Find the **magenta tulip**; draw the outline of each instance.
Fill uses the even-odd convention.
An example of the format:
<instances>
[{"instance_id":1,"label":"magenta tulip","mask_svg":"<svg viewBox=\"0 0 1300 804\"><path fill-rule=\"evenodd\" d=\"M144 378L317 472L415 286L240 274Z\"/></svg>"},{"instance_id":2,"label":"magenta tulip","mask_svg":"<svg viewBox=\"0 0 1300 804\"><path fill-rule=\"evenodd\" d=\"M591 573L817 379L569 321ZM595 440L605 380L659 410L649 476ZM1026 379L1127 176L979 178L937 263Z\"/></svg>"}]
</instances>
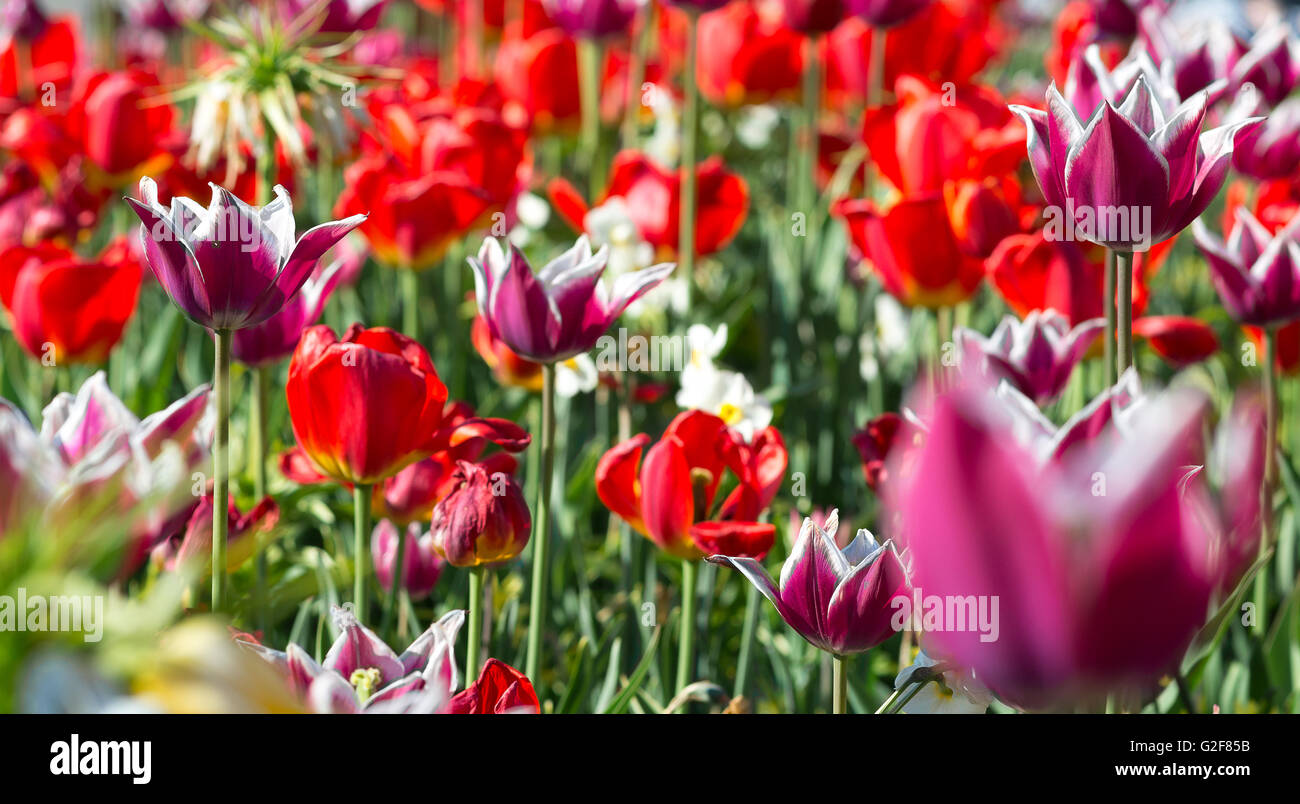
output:
<instances>
[{"instance_id":1,"label":"magenta tulip","mask_svg":"<svg viewBox=\"0 0 1300 804\"><path fill-rule=\"evenodd\" d=\"M837 545L838 513L832 510L822 528L806 517L793 549L783 565L778 585L758 561L750 557L709 556L710 563L729 565L741 572L776 608L782 619L811 644L838 657L864 652L886 640L895 632L893 621L898 606L893 601L906 598L909 593L908 574L891 541L879 545L869 531L859 530L856 537L843 550Z\"/></svg>"},{"instance_id":2,"label":"magenta tulip","mask_svg":"<svg viewBox=\"0 0 1300 804\"><path fill-rule=\"evenodd\" d=\"M542 4L551 20L571 36L576 37L599 38L627 31L639 7L643 4L644 0L543 0Z\"/></svg>"},{"instance_id":3,"label":"magenta tulip","mask_svg":"<svg viewBox=\"0 0 1300 804\"><path fill-rule=\"evenodd\" d=\"M887 28L899 25L907 21L932 4L935 0L846 0L845 5L850 13L861 18L874 28Z\"/></svg>"},{"instance_id":4,"label":"magenta tulip","mask_svg":"<svg viewBox=\"0 0 1300 804\"><path fill-rule=\"evenodd\" d=\"M609 292L600 282L608 257L608 246L593 254L585 235L575 245L535 274L522 254L511 244L508 256L494 238L485 239L477 257L469 260L475 275L477 304L493 338L499 339L519 355L540 363L558 363L590 350L626 307L664 280L676 266L668 262L620 275Z\"/></svg>"},{"instance_id":5,"label":"magenta tulip","mask_svg":"<svg viewBox=\"0 0 1300 804\"><path fill-rule=\"evenodd\" d=\"M326 252L367 217L362 214L316 226L294 241L295 223L291 200L283 187L275 186L275 200L265 207L252 207L223 188L213 185L213 199L206 209L187 197L172 197L169 209L159 205L156 182L145 176L139 184L142 201L126 198L142 221L141 237L148 263L167 294L188 318L210 330L237 330L262 323L281 310L301 288Z\"/></svg>"},{"instance_id":6,"label":"magenta tulip","mask_svg":"<svg viewBox=\"0 0 1300 804\"><path fill-rule=\"evenodd\" d=\"M1195 239L1209 265L1211 279L1227 312L1238 322L1261 327L1269 327L1300 319L1300 215L1274 236L1244 206L1237 209L1235 222L1226 243L1214 236L1199 219L1193 227Z\"/></svg>"},{"instance_id":7,"label":"magenta tulip","mask_svg":"<svg viewBox=\"0 0 1300 804\"><path fill-rule=\"evenodd\" d=\"M1238 172L1258 180L1285 180L1300 174L1300 96L1280 102L1268 115L1261 125L1239 137L1233 155L1233 166ZM1238 103L1229 114L1229 119L1237 119L1244 116L1265 114L1267 110L1256 98L1257 103Z\"/></svg>"},{"instance_id":8,"label":"magenta tulip","mask_svg":"<svg viewBox=\"0 0 1300 804\"><path fill-rule=\"evenodd\" d=\"M1207 93L1202 91L1173 109L1168 109L1169 90L1163 85L1153 88L1146 74L1140 75L1119 106L1105 99L1085 122L1054 86L1047 92L1048 112L1012 105L1028 129L1027 145L1031 167L1047 202L1063 219L1060 224L1081 238L1122 252L1143 251L1181 231L1205 210L1225 180L1236 137L1259 122L1253 118L1200 133L1206 117Z\"/></svg>"},{"instance_id":9,"label":"magenta tulip","mask_svg":"<svg viewBox=\"0 0 1300 804\"><path fill-rule=\"evenodd\" d=\"M1054 310L1034 310L1021 322L1013 316L1006 316L988 339L968 328L958 328L953 335L964 370L998 379L1006 379L1040 406L1057 397L1064 389L1075 367L1105 327L1104 319L1090 319L1071 329L1067 320Z\"/></svg>"},{"instance_id":10,"label":"magenta tulip","mask_svg":"<svg viewBox=\"0 0 1300 804\"><path fill-rule=\"evenodd\" d=\"M321 263L300 289L281 310L262 323L232 332L231 352L234 359L250 367L258 367L275 363L292 355L304 331L320 317L331 294L352 267L347 259L338 259L325 266Z\"/></svg>"},{"instance_id":11,"label":"magenta tulip","mask_svg":"<svg viewBox=\"0 0 1300 804\"><path fill-rule=\"evenodd\" d=\"M1184 502L1201 478L1188 476L1188 467L1201 463L1205 401L1196 393L1170 393L1127 411L1124 427L1111 429L1060 460L1043 463L1016 441L1006 409L987 392L966 389L940 397L912 473L899 479L896 494L914 565L913 583L926 594L947 599L997 599L1000 613L1000 636L991 642L974 630L942 629L926 632L939 652L975 673L1006 702L1032 709L1096 703L1109 692L1147 688L1177 665L1204 620L1214 591L1225 573L1216 528L1206 527L1205 508ZM1258 498L1257 489L1233 488L1234 493Z\"/></svg>"},{"instance_id":12,"label":"magenta tulip","mask_svg":"<svg viewBox=\"0 0 1300 804\"><path fill-rule=\"evenodd\" d=\"M418 522L412 522L407 527L407 537L403 560L402 585L414 602L429 597L441 574L444 562L435 549L432 535ZM392 589L397 560L399 536L398 526L383 518L372 532L371 547L372 562L379 585L386 593Z\"/></svg>"}]
</instances>

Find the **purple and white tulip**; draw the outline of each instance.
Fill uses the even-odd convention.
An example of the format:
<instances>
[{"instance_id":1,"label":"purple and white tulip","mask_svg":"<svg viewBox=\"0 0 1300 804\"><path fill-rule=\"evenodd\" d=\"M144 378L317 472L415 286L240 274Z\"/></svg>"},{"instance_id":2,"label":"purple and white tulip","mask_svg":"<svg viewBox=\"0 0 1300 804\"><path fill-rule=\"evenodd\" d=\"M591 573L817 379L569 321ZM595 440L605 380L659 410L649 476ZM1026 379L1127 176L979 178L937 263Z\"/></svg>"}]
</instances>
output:
<instances>
[{"instance_id":1,"label":"purple and white tulip","mask_svg":"<svg viewBox=\"0 0 1300 804\"><path fill-rule=\"evenodd\" d=\"M1276 23L1259 30L1249 43L1249 48L1234 65L1231 76L1232 89L1236 92L1250 84L1259 93L1264 103L1270 107L1277 105L1293 91L1300 76L1300 43L1285 23Z\"/></svg>"},{"instance_id":2,"label":"purple and white tulip","mask_svg":"<svg viewBox=\"0 0 1300 804\"><path fill-rule=\"evenodd\" d=\"M319 714L386 713L435 713L443 709L459 683L454 650L455 640L465 618L462 610L451 611L433 624L399 655L368 628L360 623L350 609L334 606L332 610L333 623L340 634L320 664L293 642L282 652L245 641L239 643L256 653L284 673L293 690L305 700L310 710Z\"/></svg>"},{"instance_id":3,"label":"purple and white tulip","mask_svg":"<svg viewBox=\"0 0 1300 804\"><path fill-rule=\"evenodd\" d=\"M496 239L487 237L476 258L468 259L475 275L477 305L493 337L502 341L516 353L536 362L554 364L590 350L626 307L664 280L676 266L672 263L663 263L618 276L608 292L600 281L609 252L606 246L593 254L586 236L581 236L573 247L534 274L525 257L511 244L508 256Z\"/></svg>"},{"instance_id":4,"label":"purple and white tulip","mask_svg":"<svg viewBox=\"0 0 1300 804\"><path fill-rule=\"evenodd\" d=\"M1263 327L1272 327L1300 318L1300 215L1274 236L1244 206L1236 210L1237 218L1225 244L1198 219L1193 228L1194 237L1209 265L1211 279L1227 312L1239 323Z\"/></svg>"},{"instance_id":5,"label":"purple and white tulip","mask_svg":"<svg viewBox=\"0 0 1300 804\"><path fill-rule=\"evenodd\" d=\"M1233 166L1238 172L1258 180L1290 179L1300 173L1300 96L1280 102L1269 114L1261 125L1239 137L1233 155ZM1243 93L1228 114L1230 120L1267 113L1257 94Z\"/></svg>"},{"instance_id":6,"label":"purple and white tulip","mask_svg":"<svg viewBox=\"0 0 1300 804\"><path fill-rule=\"evenodd\" d=\"M1082 360L1097 337L1104 330L1105 320L1099 318L1086 321L1071 329L1067 320L1054 310L1034 310L1022 321L1007 315L988 338L973 330L960 327L953 333L964 371L972 369L979 374L1005 379L1039 405L1049 402L1063 391L1076 365Z\"/></svg>"},{"instance_id":7,"label":"purple and white tulip","mask_svg":"<svg viewBox=\"0 0 1300 804\"><path fill-rule=\"evenodd\" d=\"M1105 100L1085 122L1055 86L1047 90L1047 112L1015 105L1010 108L1025 122L1031 167L1048 204L1064 213L1065 222L1079 237L1120 252L1144 251L1181 231L1205 210L1225 180L1236 138L1260 122L1255 117L1201 132L1207 109L1207 92L1198 93L1170 112L1161 97L1167 94L1164 89L1153 90L1146 74L1142 74L1119 106Z\"/></svg>"},{"instance_id":8,"label":"purple and white tulip","mask_svg":"<svg viewBox=\"0 0 1300 804\"><path fill-rule=\"evenodd\" d=\"M837 544L838 512L832 509L822 528L806 517L792 551L782 566L779 582L774 581L759 561L749 557L709 556L710 563L732 566L743 574L775 607L785 621L813 646L840 657L865 652L894 634L895 598L906 598L909 593L908 573L891 540L879 545L871 533L864 529L842 550Z\"/></svg>"},{"instance_id":9,"label":"purple and white tulip","mask_svg":"<svg viewBox=\"0 0 1300 804\"><path fill-rule=\"evenodd\" d=\"M206 209L190 198L174 196L167 209L159 204L156 183L146 176L139 181L142 201L126 198L142 221L141 238L148 264L173 302L189 319L211 330L237 330L261 324L281 310L301 288L326 252L367 217L363 214L315 226L295 241L295 221L289 194L278 184L274 189L276 198L265 207L253 207L213 183L213 199Z\"/></svg>"}]
</instances>

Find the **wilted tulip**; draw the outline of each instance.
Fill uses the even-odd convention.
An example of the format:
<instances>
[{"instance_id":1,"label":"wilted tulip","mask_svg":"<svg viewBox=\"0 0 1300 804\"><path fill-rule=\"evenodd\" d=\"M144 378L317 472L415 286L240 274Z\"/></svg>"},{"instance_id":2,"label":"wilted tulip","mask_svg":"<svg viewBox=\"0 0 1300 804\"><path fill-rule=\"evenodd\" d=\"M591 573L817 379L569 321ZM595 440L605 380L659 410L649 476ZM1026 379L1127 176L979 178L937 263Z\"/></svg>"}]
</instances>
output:
<instances>
[{"instance_id":1,"label":"wilted tulip","mask_svg":"<svg viewBox=\"0 0 1300 804\"><path fill-rule=\"evenodd\" d=\"M223 188L213 185L213 198L207 209L185 197L173 197L169 209L159 205L156 182L146 176L139 181L142 201L126 198L142 221L141 236L149 266L173 302L194 322L215 331L236 330L261 324L283 308L307 280L324 254L348 233L366 219L365 214L317 225L294 241L295 226L291 200L283 187L275 187L276 199L265 207L251 207Z\"/></svg>"},{"instance_id":2,"label":"wilted tulip","mask_svg":"<svg viewBox=\"0 0 1300 804\"><path fill-rule=\"evenodd\" d=\"M532 684L525 675L512 667L494 658L490 658L484 665L478 678L464 690L452 697L444 711L449 714L536 714L540 712L540 704Z\"/></svg>"},{"instance_id":3,"label":"wilted tulip","mask_svg":"<svg viewBox=\"0 0 1300 804\"><path fill-rule=\"evenodd\" d=\"M511 244L508 256L496 239L487 237L476 258L469 258L475 276L477 305L492 334L518 354L541 363L553 364L590 350L627 306L665 279L675 267L669 262L619 276L609 292L600 282L608 254L607 247L593 254L584 235L573 247L535 274L523 255Z\"/></svg>"},{"instance_id":4,"label":"wilted tulip","mask_svg":"<svg viewBox=\"0 0 1300 804\"><path fill-rule=\"evenodd\" d=\"M1054 310L1030 312L1023 322L1012 316L1006 316L988 339L968 328L958 328L953 335L961 357L963 370L1008 380L1027 396L1041 406L1057 397L1065 388L1077 363L1082 360L1105 325L1104 319L1091 319L1071 328L1066 319Z\"/></svg>"},{"instance_id":5,"label":"wilted tulip","mask_svg":"<svg viewBox=\"0 0 1300 804\"><path fill-rule=\"evenodd\" d=\"M122 337L126 324L134 313L142 277L142 268L131 254L125 240L121 239L111 244L94 260L83 260L65 248L47 242L34 247L14 246L0 251L0 300L10 313L15 337L28 353L50 365L103 362Z\"/></svg>"},{"instance_id":6,"label":"wilted tulip","mask_svg":"<svg viewBox=\"0 0 1300 804\"><path fill-rule=\"evenodd\" d=\"M407 526L406 543L403 557L402 586L413 602L428 598L442 573L443 561L436 551L432 534L426 530L416 521ZM374 529L370 546L373 567L380 586L385 592L392 589L395 574L399 544L398 526L384 518Z\"/></svg>"},{"instance_id":7,"label":"wilted tulip","mask_svg":"<svg viewBox=\"0 0 1300 804\"><path fill-rule=\"evenodd\" d=\"M531 531L531 516L518 483L508 475L501 473L492 476L480 466L466 461L460 461L452 478L453 488L433 509L431 529L434 549L453 566L470 568L495 565L517 557L527 544Z\"/></svg>"},{"instance_id":8,"label":"wilted tulip","mask_svg":"<svg viewBox=\"0 0 1300 804\"><path fill-rule=\"evenodd\" d=\"M1274 236L1245 207L1237 209L1237 220L1226 242L1216 238L1199 219L1193 227L1194 237L1209 265L1211 278L1226 310L1237 322L1262 327L1270 327L1300 318L1300 241L1297 234L1300 230L1300 217Z\"/></svg>"},{"instance_id":9,"label":"wilted tulip","mask_svg":"<svg viewBox=\"0 0 1300 804\"><path fill-rule=\"evenodd\" d=\"M869 532L861 529L851 543L841 550L833 536L838 529L838 513L832 510L823 528L806 518L791 553L782 566L779 585L755 558L711 555L708 561L738 569L776 608L783 620L811 644L838 657L864 652L894 635L895 597L906 597L909 591L907 572L889 540L881 546Z\"/></svg>"}]
</instances>

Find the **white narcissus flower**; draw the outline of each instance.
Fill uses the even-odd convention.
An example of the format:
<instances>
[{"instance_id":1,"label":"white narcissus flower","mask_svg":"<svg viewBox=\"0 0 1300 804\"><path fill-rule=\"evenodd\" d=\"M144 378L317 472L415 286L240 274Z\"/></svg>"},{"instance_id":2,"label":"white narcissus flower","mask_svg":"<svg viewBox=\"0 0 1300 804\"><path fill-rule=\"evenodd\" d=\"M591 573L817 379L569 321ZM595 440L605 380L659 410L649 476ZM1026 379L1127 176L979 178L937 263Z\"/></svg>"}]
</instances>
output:
<instances>
[{"instance_id":1,"label":"white narcissus flower","mask_svg":"<svg viewBox=\"0 0 1300 804\"><path fill-rule=\"evenodd\" d=\"M571 398L584 393L589 393L595 390L599 381L599 375L594 361L588 354L584 353L556 364L556 392L560 397Z\"/></svg>"},{"instance_id":2,"label":"white narcissus flower","mask_svg":"<svg viewBox=\"0 0 1300 804\"><path fill-rule=\"evenodd\" d=\"M726 345L728 337L728 329L725 323L714 330L703 324L694 324L689 327L687 333L687 343L689 350L689 362L696 366L712 366L714 358L720 355Z\"/></svg>"},{"instance_id":3,"label":"white narcissus flower","mask_svg":"<svg viewBox=\"0 0 1300 804\"><path fill-rule=\"evenodd\" d=\"M675 398L679 408L700 410L716 415L747 442L752 441L755 434L767 428L772 418L772 409L767 400L755 392L746 378L737 372L717 369L710 363L701 367L688 362L681 375L682 387Z\"/></svg>"},{"instance_id":4,"label":"white narcissus flower","mask_svg":"<svg viewBox=\"0 0 1300 804\"><path fill-rule=\"evenodd\" d=\"M584 230L594 246L608 248L607 274L612 278L640 270L654 264L655 251L652 245L643 239L623 197L615 195L587 212L583 221ZM628 306L626 314L635 318L651 310L685 312L685 277L669 277Z\"/></svg>"},{"instance_id":5,"label":"white narcissus flower","mask_svg":"<svg viewBox=\"0 0 1300 804\"><path fill-rule=\"evenodd\" d=\"M939 680L926 683L899 711L906 714L981 714L985 712L992 700L992 694L974 678L974 673L948 668ZM912 665L899 673L895 681L895 689L905 689L917 669L935 667L939 662L921 650Z\"/></svg>"}]
</instances>

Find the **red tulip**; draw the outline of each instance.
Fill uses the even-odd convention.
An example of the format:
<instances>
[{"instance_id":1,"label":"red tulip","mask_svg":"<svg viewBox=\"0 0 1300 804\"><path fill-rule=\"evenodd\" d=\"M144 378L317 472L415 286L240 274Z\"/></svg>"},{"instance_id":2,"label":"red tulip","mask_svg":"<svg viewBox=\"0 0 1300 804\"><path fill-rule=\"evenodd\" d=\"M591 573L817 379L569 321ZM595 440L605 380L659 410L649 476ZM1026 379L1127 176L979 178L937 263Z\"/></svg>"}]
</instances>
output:
<instances>
[{"instance_id":1,"label":"red tulip","mask_svg":"<svg viewBox=\"0 0 1300 804\"><path fill-rule=\"evenodd\" d=\"M76 98L76 126L83 151L101 175L92 176L92 180L111 187L127 186L138 180L140 176L163 172L171 160L171 155L160 145L167 140L175 121L175 109L160 98L161 86L156 77L140 69L93 74Z\"/></svg>"},{"instance_id":2,"label":"red tulip","mask_svg":"<svg viewBox=\"0 0 1300 804\"><path fill-rule=\"evenodd\" d=\"M716 11L701 15L698 22L699 41L706 44L698 53L697 78L701 93L714 104L732 106L798 99L803 68L803 39L796 31L762 15L750 3L732 3Z\"/></svg>"},{"instance_id":3,"label":"red tulip","mask_svg":"<svg viewBox=\"0 0 1300 804\"><path fill-rule=\"evenodd\" d=\"M531 532L531 516L518 483L506 473L491 474L481 466L467 461L459 461L452 476L450 492L433 509L431 530L435 550L453 566L470 568L495 565L517 557L526 546Z\"/></svg>"},{"instance_id":4,"label":"red tulip","mask_svg":"<svg viewBox=\"0 0 1300 804\"><path fill-rule=\"evenodd\" d=\"M452 697L445 711L451 714L502 714L521 713L536 714L540 712L540 704L532 684L526 676L509 665L491 657L485 664L478 678L464 690Z\"/></svg>"},{"instance_id":5,"label":"red tulip","mask_svg":"<svg viewBox=\"0 0 1300 804\"><path fill-rule=\"evenodd\" d=\"M759 530L709 524L700 530L699 526L712 519L715 493L729 464L741 482L719 509L718 521L731 522L755 519L770 502L785 470L786 458L783 442L772 427L756 435L753 444L741 445L720 418L701 411L685 411L672 421L660 441L648 450L642 462L642 452L651 440L643 433L608 450L596 468L596 494L610 510L669 554L686 560L700 559L703 550L692 538L697 533L708 542L726 539L730 543L762 544L763 536Z\"/></svg>"},{"instance_id":6,"label":"red tulip","mask_svg":"<svg viewBox=\"0 0 1300 804\"><path fill-rule=\"evenodd\" d=\"M1135 337L1145 338L1153 350L1162 358L1177 369L1207 359L1219 350L1219 343L1214 331L1209 325L1195 318L1173 315L1140 317L1132 322L1132 332Z\"/></svg>"},{"instance_id":7,"label":"red tulip","mask_svg":"<svg viewBox=\"0 0 1300 804\"><path fill-rule=\"evenodd\" d=\"M1065 316L1073 327L1091 318L1104 317L1104 250L1090 243L1048 238L1040 231L1013 235L1004 239L986 262L990 281L1017 315L1023 318L1036 309L1053 309ZM1132 294L1134 315L1140 315L1146 308L1149 294L1147 285L1172 247L1171 239L1153 247L1148 253L1135 253Z\"/></svg>"},{"instance_id":8,"label":"red tulip","mask_svg":"<svg viewBox=\"0 0 1300 804\"><path fill-rule=\"evenodd\" d=\"M58 363L102 363L120 339L127 322L134 313L143 272L123 238L112 243L96 260L83 260L64 248L48 243L33 247L14 246L0 253L0 300L10 312L16 338L33 357Z\"/></svg>"},{"instance_id":9,"label":"red tulip","mask_svg":"<svg viewBox=\"0 0 1300 804\"><path fill-rule=\"evenodd\" d=\"M495 59L495 79L507 99L513 115L536 131L547 132L558 129L569 130L576 128L581 116L576 44L562 29L552 28L527 35L515 27L507 29Z\"/></svg>"},{"instance_id":10,"label":"red tulip","mask_svg":"<svg viewBox=\"0 0 1300 804\"><path fill-rule=\"evenodd\" d=\"M286 393L294 436L317 470L339 482L371 486L434 451L448 393L426 351L417 342L386 328L365 329L354 323L339 340L327 325L307 328L290 362Z\"/></svg>"},{"instance_id":11,"label":"red tulip","mask_svg":"<svg viewBox=\"0 0 1300 804\"><path fill-rule=\"evenodd\" d=\"M887 412L868 422L864 428L853 435L852 442L859 452L863 465L863 474L868 487L874 491L878 491L881 484L887 480L887 469L892 451L896 444L906 447L906 442L912 435L912 427L897 413Z\"/></svg>"},{"instance_id":12,"label":"red tulip","mask_svg":"<svg viewBox=\"0 0 1300 804\"><path fill-rule=\"evenodd\" d=\"M970 297L978 287L985 273L981 260L964 253L951 227L943 199L937 194L901 200L882 212L867 200L843 201L836 205L835 212L845 219L854 244L867 259L887 291L907 305L935 308L954 305Z\"/></svg>"},{"instance_id":13,"label":"red tulip","mask_svg":"<svg viewBox=\"0 0 1300 804\"><path fill-rule=\"evenodd\" d=\"M661 167L640 151L624 150L614 158L609 181L601 203L615 196L623 198L644 240L661 252L676 253L678 244L681 184L680 174ZM700 163L697 168L697 224L696 243L698 255L712 254L724 248L741 228L748 210L749 190L743 178L727 170L719 157L713 157ZM562 211L578 231L582 231L581 220L587 209L576 192L563 192L564 204Z\"/></svg>"}]
</instances>

